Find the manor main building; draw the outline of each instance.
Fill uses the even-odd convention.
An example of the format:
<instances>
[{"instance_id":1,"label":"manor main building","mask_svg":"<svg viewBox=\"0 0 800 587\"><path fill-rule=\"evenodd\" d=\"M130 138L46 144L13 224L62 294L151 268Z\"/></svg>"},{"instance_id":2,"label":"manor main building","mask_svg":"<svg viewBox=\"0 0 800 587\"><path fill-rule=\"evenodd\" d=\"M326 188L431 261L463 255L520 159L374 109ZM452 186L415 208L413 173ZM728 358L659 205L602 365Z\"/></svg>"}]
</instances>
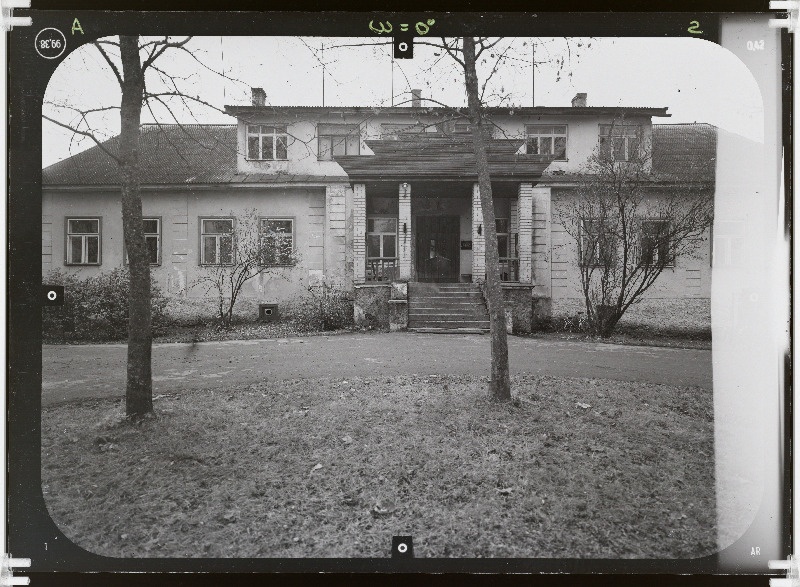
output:
<instances>
[{"instance_id":1,"label":"manor main building","mask_svg":"<svg viewBox=\"0 0 800 587\"><path fill-rule=\"evenodd\" d=\"M169 297L186 305L201 305L209 294L197 282L204 267L232 262L228 240L243 214L254 209L261 229L277 236L281 246L269 257L270 271L247 283L240 312L255 314L256 303L284 303L304 293L309 285L323 281L353 292L356 321L390 322L393 328L437 326L435 317L414 314L413 297L432 291L421 283L456 284L468 291L485 278L484 232L469 125L449 109L424 107L417 92L410 107L314 107L266 105L263 89L253 88L251 105L225 106L235 125L143 125L141 141L141 174L143 209L153 274ZM686 182L699 192L714 189L715 128L704 124L653 124L653 118L668 117L667 108L587 107L585 94L578 94L569 107L488 108L490 120L489 157L500 257L500 273L516 331L531 331L537 317L581 307L577 249L553 211L573 195L582 166L600 144L613 144L614 156L623 160L644 144L652 146L652 194ZM118 168L100 148L94 147L43 169L43 273L56 269L88 275L125 264ZM710 246L694 255L676 258L648 296L694 307L710 298ZM455 316L442 326L473 325ZM107 149L116 149L117 138L107 141ZM707 171L687 174L688 168Z\"/></svg>"}]
</instances>

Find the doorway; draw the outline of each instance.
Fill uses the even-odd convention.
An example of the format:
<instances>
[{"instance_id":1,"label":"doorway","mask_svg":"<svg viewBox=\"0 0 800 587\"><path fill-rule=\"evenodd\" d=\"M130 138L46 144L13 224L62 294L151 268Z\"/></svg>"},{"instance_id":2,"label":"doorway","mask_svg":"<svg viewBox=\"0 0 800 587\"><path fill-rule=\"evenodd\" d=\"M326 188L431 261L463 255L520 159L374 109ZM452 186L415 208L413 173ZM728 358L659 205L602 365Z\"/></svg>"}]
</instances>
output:
<instances>
[{"instance_id":1,"label":"doorway","mask_svg":"<svg viewBox=\"0 0 800 587\"><path fill-rule=\"evenodd\" d=\"M416 262L417 280L424 282L458 282L460 267L460 216L416 216Z\"/></svg>"}]
</instances>

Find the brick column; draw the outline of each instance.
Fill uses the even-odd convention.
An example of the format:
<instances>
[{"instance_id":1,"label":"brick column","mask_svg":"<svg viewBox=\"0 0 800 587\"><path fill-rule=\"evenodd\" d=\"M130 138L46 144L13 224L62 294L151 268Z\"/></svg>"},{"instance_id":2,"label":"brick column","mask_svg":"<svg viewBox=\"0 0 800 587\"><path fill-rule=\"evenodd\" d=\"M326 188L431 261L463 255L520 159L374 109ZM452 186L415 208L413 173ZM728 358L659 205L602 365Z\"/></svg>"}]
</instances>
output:
<instances>
[{"instance_id":1,"label":"brick column","mask_svg":"<svg viewBox=\"0 0 800 587\"><path fill-rule=\"evenodd\" d=\"M473 282L484 282L486 273L485 260L485 231L483 226L483 219L480 195L479 185L477 182L473 184L472 209L472 278ZM478 234L478 227L481 227L481 233Z\"/></svg>"},{"instance_id":2,"label":"brick column","mask_svg":"<svg viewBox=\"0 0 800 587\"><path fill-rule=\"evenodd\" d=\"M399 187L399 193L398 210L399 214L398 223L398 229L399 245L398 249L399 265L399 280L410 280L411 276L411 189L409 183L401 183Z\"/></svg>"},{"instance_id":3,"label":"brick column","mask_svg":"<svg viewBox=\"0 0 800 587\"><path fill-rule=\"evenodd\" d=\"M353 184L353 246L354 284L363 284L366 280L366 207L365 184Z\"/></svg>"},{"instance_id":4,"label":"brick column","mask_svg":"<svg viewBox=\"0 0 800 587\"><path fill-rule=\"evenodd\" d=\"M346 237L346 201L345 192L346 186L342 184L326 185L325 210L325 219L326 235L324 246L323 264L326 278L337 285L343 286L345 275ZM313 241L315 235L312 228L312 244L309 250L317 245Z\"/></svg>"},{"instance_id":5,"label":"brick column","mask_svg":"<svg viewBox=\"0 0 800 587\"><path fill-rule=\"evenodd\" d=\"M551 237L552 225L551 202L551 187L536 187L532 189L533 211L533 240L532 245L533 279L536 286L536 292L540 295L548 298L552 295L551 278Z\"/></svg>"},{"instance_id":6,"label":"brick column","mask_svg":"<svg viewBox=\"0 0 800 587\"><path fill-rule=\"evenodd\" d=\"M532 245L533 197L533 187L531 183L520 183L518 188L519 242L519 283L532 283Z\"/></svg>"}]
</instances>

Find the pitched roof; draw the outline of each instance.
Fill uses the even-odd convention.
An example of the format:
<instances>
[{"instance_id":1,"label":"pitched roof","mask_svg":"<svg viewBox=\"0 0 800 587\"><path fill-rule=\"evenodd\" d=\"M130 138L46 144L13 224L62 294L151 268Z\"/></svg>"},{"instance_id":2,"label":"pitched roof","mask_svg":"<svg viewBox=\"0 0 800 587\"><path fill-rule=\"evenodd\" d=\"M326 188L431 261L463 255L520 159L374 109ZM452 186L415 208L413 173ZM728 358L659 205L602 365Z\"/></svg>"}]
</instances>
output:
<instances>
[{"instance_id":1,"label":"pitched roof","mask_svg":"<svg viewBox=\"0 0 800 587\"><path fill-rule=\"evenodd\" d=\"M143 185L180 185L284 182L342 180L343 176L322 176L260 173L248 174L237 173L236 153L237 135L236 125L195 125L143 125L140 147L140 180ZM716 152L717 129L713 125L696 123L653 125L653 151L654 171L664 179L689 179L695 181L713 181ZM42 184L48 186L67 185L119 185L121 181L120 172L116 162L96 146L42 169ZM119 138L115 137L102 144L112 153L118 153ZM392 149L401 149L402 143L393 142ZM560 176L566 181L571 176Z\"/></svg>"},{"instance_id":2,"label":"pitched roof","mask_svg":"<svg viewBox=\"0 0 800 587\"><path fill-rule=\"evenodd\" d=\"M321 114L353 115L364 114L371 115L378 114L427 115L425 114L451 116L454 109L436 106L330 106L326 107L314 106L281 106L225 105L226 113L246 120L251 115L285 114L298 116L306 114L317 116ZM671 117L667 107L590 106L577 107L569 106L506 106L502 107L488 107L484 110L491 115L514 115L525 116L548 115L578 115L589 116L608 115L615 116L628 115L666 117ZM463 108L456 108L456 111L467 111Z\"/></svg>"},{"instance_id":3,"label":"pitched roof","mask_svg":"<svg viewBox=\"0 0 800 587\"><path fill-rule=\"evenodd\" d=\"M140 145L140 182L144 185L183 185L249 183L274 183L294 181L323 181L344 178L281 173L259 173L247 174L237 173L236 151L237 145L237 125L165 124L148 124L142 126ZM118 164L97 145L89 149L42 169L42 185L118 185L122 182ZM119 147L119 136L104 141L103 145L110 153L117 155Z\"/></svg>"},{"instance_id":4,"label":"pitched roof","mask_svg":"<svg viewBox=\"0 0 800 587\"><path fill-rule=\"evenodd\" d=\"M665 124L653 125L653 170L656 174L669 177L682 178L698 180L713 180L715 171L717 139L717 127L704 123L688 123L686 124Z\"/></svg>"},{"instance_id":5,"label":"pitched roof","mask_svg":"<svg viewBox=\"0 0 800 587\"><path fill-rule=\"evenodd\" d=\"M477 179L477 166L471 138L467 136L441 137L427 137L420 135L408 135L395 138L365 141L375 155L369 156L333 156L352 180L385 180L454 179L462 180ZM508 180L523 181L527 179L537 180L552 160L551 156L540 155L516 154L524 145L524 138L516 139L492 139L487 141L487 162L492 179L498 181Z\"/></svg>"}]
</instances>

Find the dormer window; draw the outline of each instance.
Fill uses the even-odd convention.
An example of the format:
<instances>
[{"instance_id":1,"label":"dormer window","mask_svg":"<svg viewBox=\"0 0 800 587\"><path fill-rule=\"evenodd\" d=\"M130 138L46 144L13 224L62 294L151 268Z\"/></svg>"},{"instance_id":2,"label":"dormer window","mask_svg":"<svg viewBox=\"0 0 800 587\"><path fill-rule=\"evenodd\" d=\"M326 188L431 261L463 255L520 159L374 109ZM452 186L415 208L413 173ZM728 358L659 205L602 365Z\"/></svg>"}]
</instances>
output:
<instances>
[{"instance_id":1,"label":"dormer window","mask_svg":"<svg viewBox=\"0 0 800 587\"><path fill-rule=\"evenodd\" d=\"M286 126L247 125L247 158L251 160L287 160L287 150L288 138Z\"/></svg>"}]
</instances>

